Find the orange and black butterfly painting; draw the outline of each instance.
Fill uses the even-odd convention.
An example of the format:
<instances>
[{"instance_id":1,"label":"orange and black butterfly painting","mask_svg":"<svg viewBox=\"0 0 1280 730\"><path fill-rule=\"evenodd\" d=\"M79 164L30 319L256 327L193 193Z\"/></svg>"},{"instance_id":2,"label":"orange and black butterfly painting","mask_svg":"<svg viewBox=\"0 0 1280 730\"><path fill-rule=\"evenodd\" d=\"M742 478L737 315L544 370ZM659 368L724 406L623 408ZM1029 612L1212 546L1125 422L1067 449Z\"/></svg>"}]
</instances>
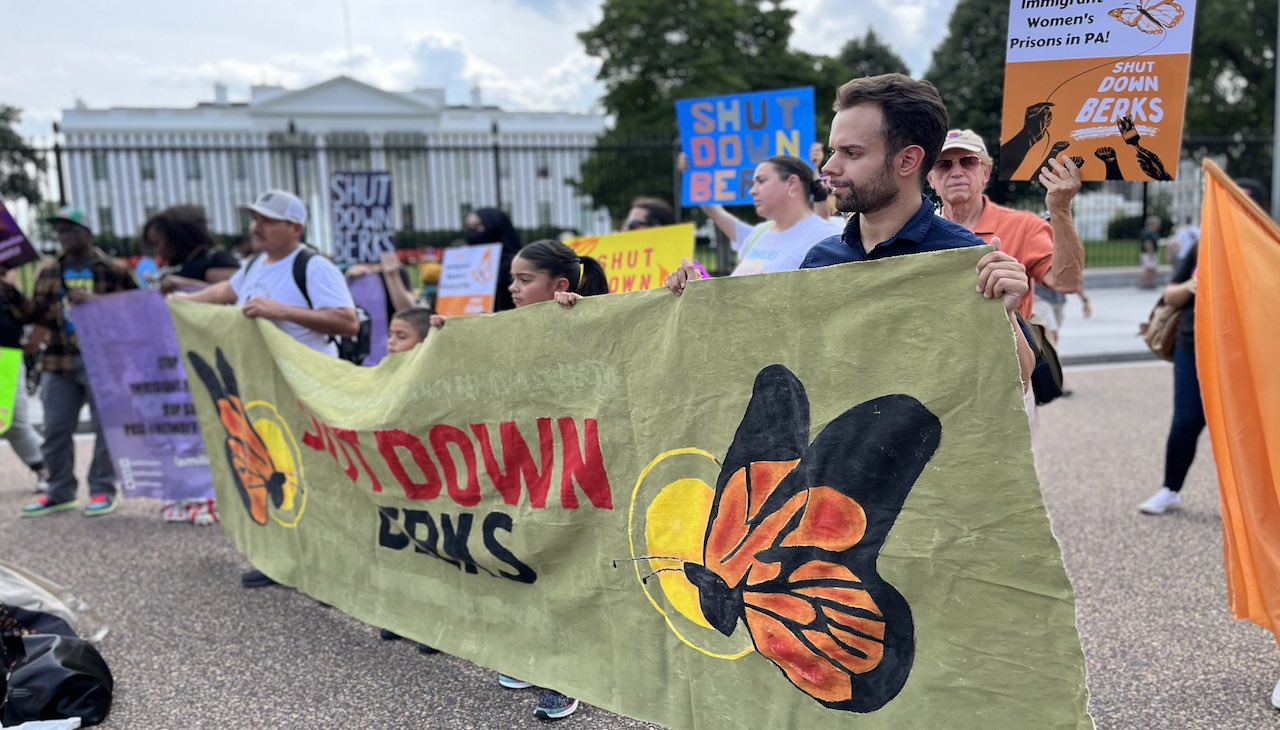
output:
<instances>
[{"instance_id":1,"label":"orange and black butterfly painting","mask_svg":"<svg viewBox=\"0 0 1280 730\"><path fill-rule=\"evenodd\" d=\"M1176 0L1137 0L1109 11L1108 15L1124 24L1138 29L1147 34L1156 35L1164 34L1166 30L1177 26L1185 15L1185 10Z\"/></svg>"},{"instance_id":2,"label":"orange and black butterfly painting","mask_svg":"<svg viewBox=\"0 0 1280 730\"><path fill-rule=\"evenodd\" d=\"M756 651L775 665L794 686L828 708L861 713L875 712L896 697L905 685L915 658L915 631L909 601L877 572L878 556L907 496L941 442L941 421L913 396L888 394L859 404L835 418L810 442L810 404L803 384L786 366L772 365L757 373L749 403L720 467L702 539L701 559L645 556L652 567L671 559L684 565L659 567L656 572L682 576L697 590L697 606L706 625L727 637L745 628Z\"/></svg>"},{"instance_id":3,"label":"orange and black butterfly painting","mask_svg":"<svg viewBox=\"0 0 1280 730\"><path fill-rule=\"evenodd\" d=\"M235 374L219 347L215 353L217 372L196 352L187 352L190 364L207 389L217 409L219 419L226 432L225 449L232 476L245 508L251 519L259 525L267 524L269 517L268 499L277 509L286 506L292 495L290 487L291 477L289 470L278 467L270 449L259 430L251 420L241 399Z\"/></svg>"}]
</instances>

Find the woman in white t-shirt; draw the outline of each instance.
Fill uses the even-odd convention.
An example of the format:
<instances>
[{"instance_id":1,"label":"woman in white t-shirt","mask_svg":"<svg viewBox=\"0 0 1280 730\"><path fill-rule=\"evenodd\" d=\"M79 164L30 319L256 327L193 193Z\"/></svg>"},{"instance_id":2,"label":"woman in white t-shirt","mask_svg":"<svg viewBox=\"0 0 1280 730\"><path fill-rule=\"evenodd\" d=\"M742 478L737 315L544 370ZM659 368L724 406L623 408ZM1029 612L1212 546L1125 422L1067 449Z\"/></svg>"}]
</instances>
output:
<instances>
[{"instance_id":1,"label":"woman in white t-shirt","mask_svg":"<svg viewBox=\"0 0 1280 730\"><path fill-rule=\"evenodd\" d=\"M778 156L767 159L756 168L750 192L757 212L766 221L754 226L747 224L726 211L722 205L702 206L703 210L728 237L739 261L731 276L798 270L809 249L825 238L843 233L840 225L814 213L812 203L816 195L820 201L827 196L828 190L822 182L816 180L813 170L804 160L789 156Z\"/></svg>"}]
</instances>

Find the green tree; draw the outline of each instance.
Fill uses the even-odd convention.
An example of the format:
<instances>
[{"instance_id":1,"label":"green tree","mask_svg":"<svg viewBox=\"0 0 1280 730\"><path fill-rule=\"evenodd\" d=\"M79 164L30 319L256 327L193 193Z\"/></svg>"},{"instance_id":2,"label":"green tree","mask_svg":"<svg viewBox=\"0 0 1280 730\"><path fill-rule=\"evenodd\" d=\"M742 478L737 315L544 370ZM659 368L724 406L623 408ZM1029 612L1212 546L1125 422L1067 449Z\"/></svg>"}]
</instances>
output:
<instances>
[{"instance_id":1,"label":"green tree","mask_svg":"<svg viewBox=\"0 0 1280 730\"><path fill-rule=\"evenodd\" d=\"M951 128L973 129L986 141L992 156L998 159L997 148L1000 134L1009 7L1009 0L958 0L949 22L947 38L935 49L925 78L936 86L947 106ZM1027 183L1000 183L995 169L987 192L1000 203L1031 194Z\"/></svg>"},{"instance_id":2,"label":"green tree","mask_svg":"<svg viewBox=\"0 0 1280 730\"><path fill-rule=\"evenodd\" d=\"M677 99L800 86L815 86L820 117L827 104L822 101L847 75L833 59L788 49L793 11L766 0L605 0L599 24L578 35L588 54L602 61L598 78L607 88L601 103L615 122L584 165L578 187L620 220L635 195L659 195L674 200L677 125L674 103Z\"/></svg>"},{"instance_id":3,"label":"green tree","mask_svg":"<svg viewBox=\"0 0 1280 730\"><path fill-rule=\"evenodd\" d=\"M1269 181L1274 144L1271 140L1274 110L1277 6L1277 0L1241 0L1232 3L1205 2L1198 5L1188 91L1184 154L1197 158L1222 152L1228 156L1227 169L1234 176ZM1216 143L1205 138L1226 138Z\"/></svg>"},{"instance_id":4,"label":"green tree","mask_svg":"<svg viewBox=\"0 0 1280 730\"><path fill-rule=\"evenodd\" d=\"M891 73L911 74L908 65L890 46L883 42L873 29L869 29L861 39L856 37L846 42L839 53L837 59L850 78L856 78Z\"/></svg>"},{"instance_id":5,"label":"green tree","mask_svg":"<svg viewBox=\"0 0 1280 730\"><path fill-rule=\"evenodd\" d=\"M1188 136L1271 135L1275 81L1275 51L1277 12L1277 0L1239 0L1235 2L1200 2L1197 12L1188 95L1188 105L1185 129Z\"/></svg>"},{"instance_id":6,"label":"green tree","mask_svg":"<svg viewBox=\"0 0 1280 730\"><path fill-rule=\"evenodd\" d=\"M36 152L13 128L21 119L21 110L14 107L0 104L0 198L24 198L33 204L38 204L41 200L41 195L34 176L45 169L45 162Z\"/></svg>"}]
</instances>

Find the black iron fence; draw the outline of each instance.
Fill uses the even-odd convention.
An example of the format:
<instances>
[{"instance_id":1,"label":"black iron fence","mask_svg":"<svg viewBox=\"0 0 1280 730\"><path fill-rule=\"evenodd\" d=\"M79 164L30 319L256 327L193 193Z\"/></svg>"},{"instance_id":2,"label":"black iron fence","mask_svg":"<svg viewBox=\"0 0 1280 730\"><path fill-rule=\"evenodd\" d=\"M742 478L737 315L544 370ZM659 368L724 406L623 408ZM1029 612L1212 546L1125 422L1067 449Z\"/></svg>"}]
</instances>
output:
<instances>
[{"instance_id":1,"label":"black iron fence","mask_svg":"<svg viewBox=\"0 0 1280 730\"><path fill-rule=\"evenodd\" d=\"M313 211L309 239L322 245L328 237L329 174L340 170L387 170L392 174L397 246L404 248L447 245L461 236L463 219L471 209L488 206L504 208L530 239L571 231L589 235L616 230L632 195L644 193L678 201L680 181L675 163L677 148L670 138L636 138L609 144L590 140L560 144L496 141L490 144L428 144L424 139L387 136L382 147L352 144L335 135L323 141L297 134L292 140L264 145L117 146L69 144L38 149L46 169L34 172L47 201L63 201L82 207L105 248L123 256L138 253L138 231L147 217L170 204L195 203L206 207L214 231L229 238L246 230L247 221L239 206L273 186L297 192ZM1087 183L1074 203L1075 220L1087 247L1089 266L1137 266L1137 234L1146 215L1160 215L1165 233L1188 219L1198 223L1204 183L1201 161L1210 157L1234 176L1269 180L1272 142L1269 138L1186 138L1176 181ZM1024 182L1007 191L1010 205L1039 213L1044 210L1041 188ZM704 223L702 213L683 209L680 217ZM35 238L49 240L49 234L36 226ZM733 211L749 221L752 210Z\"/></svg>"},{"instance_id":2,"label":"black iron fence","mask_svg":"<svg viewBox=\"0 0 1280 730\"><path fill-rule=\"evenodd\" d=\"M90 227L118 254L136 253L138 231L149 216L170 205L192 203L206 208L213 231L229 238L247 229L247 215L240 207L268 189L279 188L297 193L312 213L307 238L323 247L329 236L330 175L339 171L386 170L393 179L393 216L400 247L444 246L461 235L466 214L479 207L499 207L508 212L516 226L534 235L573 231L585 234L609 233L624 213L607 184L637 178L662 181L666 185L650 194L669 197L675 171L675 151L671 139L637 138L609 146L592 142L548 144L513 142L486 144L435 144L390 141L383 146L348 145L339 140L302 139L279 145L199 145L167 146L62 144L36 149L44 169L31 169L46 200L72 204L84 209ZM594 167L626 172L585 188L582 173L589 160ZM47 240L49 232L36 229L36 237Z\"/></svg>"}]
</instances>

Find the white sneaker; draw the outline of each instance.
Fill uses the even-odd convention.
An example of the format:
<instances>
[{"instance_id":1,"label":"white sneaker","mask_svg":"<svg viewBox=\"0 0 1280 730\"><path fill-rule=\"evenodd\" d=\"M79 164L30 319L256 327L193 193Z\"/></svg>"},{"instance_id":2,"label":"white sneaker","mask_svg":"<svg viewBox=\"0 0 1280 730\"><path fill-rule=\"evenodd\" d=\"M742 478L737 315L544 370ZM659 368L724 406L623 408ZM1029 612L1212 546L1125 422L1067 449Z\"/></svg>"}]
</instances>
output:
<instances>
[{"instance_id":1,"label":"white sneaker","mask_svg":"<svg viewBox=\"0 0 1280 730\"><path fill-rule=\"evenodd\" d=\"M1141 504L1139 508L1140 512L1152 515L1157 515L1162 514L1170 510L1180 508L1181 504L1180 494L1167 488L1163 488Z\"/></svg>"},{"instance_id":2,"label":"white sneaker","mask_svg":"<svg viewBox=\"0 0 1280 730\"><path fill-rule=\"evenodd\" d=\"M1276 686L1273 690L1271 697L1271 705L1277 709L1280 709L1280 682L1278 682Z\"/></svg>"},{"instance_id":3,"label":"white sneaker","mask_svg":"<svg viewBox=\"0 0 1280 730\"><path fill-rule=\"evenodd\" d=\"M509 689L523 689L533 687L533 683L503 674L498 674L498 680L500 685Z\"/></svg>"},{"instance_id":4,"label":"white sneaker","mask_svg":"<svg viewBox=\"0 0 1280 730\"><path fill-rule=\"evenodd\" d=\"M212 499L198 501L191 509L191 523L197 526L207 526L219 523L219 518L214 501Z\"/></svg>"},{"instance_id":5,"label":"white sneaker","mask_svg":"<svg viewBox=\"0 0 1280 730\"><path fill-rule=\"evenodd\" d=\"M167 523L186 522L190 519L186 508L175 501L165 501L162 506L161 514L162 520Z\"/></svg>"}]
</instances>

